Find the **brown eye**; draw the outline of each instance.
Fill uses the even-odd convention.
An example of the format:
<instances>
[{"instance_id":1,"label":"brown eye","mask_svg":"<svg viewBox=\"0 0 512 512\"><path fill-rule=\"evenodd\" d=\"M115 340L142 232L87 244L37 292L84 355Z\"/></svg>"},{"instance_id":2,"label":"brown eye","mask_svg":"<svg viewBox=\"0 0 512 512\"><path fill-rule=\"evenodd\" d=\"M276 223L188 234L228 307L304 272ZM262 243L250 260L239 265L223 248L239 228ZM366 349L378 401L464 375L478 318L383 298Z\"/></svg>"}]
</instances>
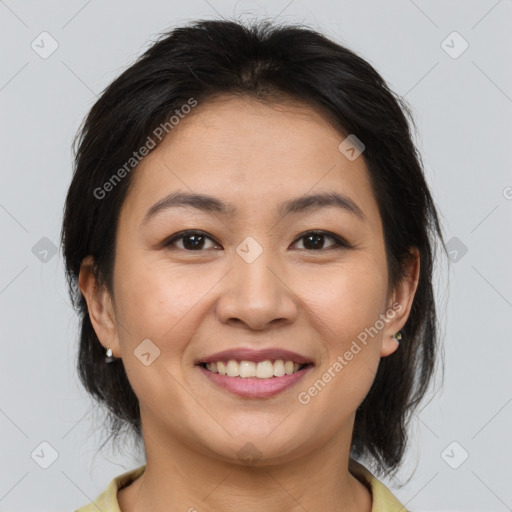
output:
<instances>
[{"instance_id":1,"label":"brown eye","mask_svg":"<svg viewBox=\"0 0 512 512\"><path fill-rule=\"evenodd\" d=\"M299 249L304 249L310 251L316 251L324 249L347 248L350 246L344 240L330 232L322 231L310 231L300 236L297 240L303 240L303 247L299 247ZM334 242L325 247L326 243L329 239Z\"/></svg>"},{"instance_id":2,"label":"brown eye","mask_svg":"<svg viewBox=\"0 0 512 512\"><path fill-rule=\"evenodd\" d=\"M204 249L209 249L218 247L218 245L214 242L212 238L200 231L190 231L186 232L177 233L163 243L164 247L174 247L188 251L200 251ZM213 246L208 246L208 241L213 242ZM177 245L181 242L181 246Z\"/></svg>"}]
</instances>

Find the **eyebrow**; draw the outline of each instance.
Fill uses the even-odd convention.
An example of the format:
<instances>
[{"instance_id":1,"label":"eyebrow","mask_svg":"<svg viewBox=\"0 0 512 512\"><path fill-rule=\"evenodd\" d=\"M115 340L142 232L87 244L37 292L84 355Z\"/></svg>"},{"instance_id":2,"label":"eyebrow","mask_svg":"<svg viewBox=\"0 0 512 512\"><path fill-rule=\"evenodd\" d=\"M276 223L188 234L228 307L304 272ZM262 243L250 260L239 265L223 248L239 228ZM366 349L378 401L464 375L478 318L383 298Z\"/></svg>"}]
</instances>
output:
<instances>
[{"instance_id":1,"label":"eyebrow","mask_svg":"<svg viewBox=\"0 0 512 512\"><path fill-rule=\"evenodd\" d=\"M143 223L147 222L158 213L171 208L190 207L197 209L204 212L217 214L225 216L231 215L235 215L237 211L233 203L228 202L224 202L215 197L203 194L180 192L176 192L168 195L160 200L148 209L143 219ZM365 217L362 211L352 199L336 192L328 192L301 196L281 203L277 208L277 213L284 217L286 215L290 213L300 213L324 207L337 207L353 215L359 219L365 222Z\"/></svg>"}]
</instances>

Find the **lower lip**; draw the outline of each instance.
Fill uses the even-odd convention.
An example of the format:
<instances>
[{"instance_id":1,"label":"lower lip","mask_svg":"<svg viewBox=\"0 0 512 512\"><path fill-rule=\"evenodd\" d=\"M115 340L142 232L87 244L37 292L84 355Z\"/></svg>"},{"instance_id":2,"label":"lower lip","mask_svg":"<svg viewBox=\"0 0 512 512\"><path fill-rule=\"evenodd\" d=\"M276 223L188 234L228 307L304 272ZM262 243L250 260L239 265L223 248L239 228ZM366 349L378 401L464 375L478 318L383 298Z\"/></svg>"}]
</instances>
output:
<instances>
[{"instance_id":1,"label":"lower lip","mask_svg":"<svg viewBox=\"0 0 512 512\"><path fill-rule=\"evenodd\" d=\"M214 373L199 365L199 368L207 378L215 384L236 395L247 398L265 398L273 396L291 387L304 377L312 367L312 365L308 365L298 372L280 377L275 377L267 379L251 378L231 377Z\"/></svg>"}]
</instances>

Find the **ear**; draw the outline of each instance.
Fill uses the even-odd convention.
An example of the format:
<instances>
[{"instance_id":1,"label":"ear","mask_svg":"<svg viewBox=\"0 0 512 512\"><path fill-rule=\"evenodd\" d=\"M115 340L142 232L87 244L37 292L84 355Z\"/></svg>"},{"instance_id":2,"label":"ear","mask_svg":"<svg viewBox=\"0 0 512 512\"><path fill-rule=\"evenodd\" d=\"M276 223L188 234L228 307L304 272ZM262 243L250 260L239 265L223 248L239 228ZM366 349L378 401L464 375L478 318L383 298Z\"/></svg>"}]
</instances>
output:
<instances>
[{"instance_id":1,"label":"ear","mask_svg":"<svg viewBox=\"0 0 512 512\"><path fill-rule=\"evenodd\" d=\"M419 250L415 247L410 248L410 258L405 264L404 270L405 274L400 282L396 286L392 293L388 303L388 308L385 313L389 320L386 324L384 329L380 356L384 357L389 355L396 351L399 345L394 336L405 324L409 316L415 294L418 286L420 269L420 257Z\"/></svg>"},{"instance_id":2,"label":"ear","mask_svg":"<svg viewBox=\"0 0 512 512\"><path fill-rule=\"evenodd\" d=\"M110 346L114 357L121 358L121 353L118 335L117 324L112 301L109 293L105 285L99 286L93 271L94 265L94 260L92 256L88 256L82 260L78 281L80 289L87 303L89 315L92 324L98 338L105 349Z\"/></svg>"}]
</instances>

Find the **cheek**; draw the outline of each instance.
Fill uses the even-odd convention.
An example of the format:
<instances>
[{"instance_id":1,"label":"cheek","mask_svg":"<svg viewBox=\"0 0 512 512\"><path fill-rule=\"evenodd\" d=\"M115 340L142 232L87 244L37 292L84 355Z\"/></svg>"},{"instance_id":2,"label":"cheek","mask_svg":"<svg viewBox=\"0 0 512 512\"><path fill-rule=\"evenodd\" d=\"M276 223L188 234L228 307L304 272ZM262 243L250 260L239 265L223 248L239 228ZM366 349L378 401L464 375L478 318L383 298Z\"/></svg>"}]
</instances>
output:
<instances>
[{"instance_id":1,"label":"cheek","mask_svg":"<svg viewBox=\"0 0 512 512\"><path fill-rule=\"evenodd\" d=\"M333 413L325 418L325 428L336 430L340 420L355 412L371 388L380 360L381 333L368 337L365 330L375 325L385 305L387 274L377 267L367 267L359 265L349 270L345 267L342 271L331 273L322 280L316 279L317 285L324 284L325 290L318 288L316 294L309 294L308 308L314 312L310 317L315 331L322 337L324 355L321 368L301 387L300 404L311 403L314 409L320 411L329 410Z\"/></svg>"},{"instance_id":2,"label":"cheek","mask_svg":"<svg viewBox=\"0 0 512 512\"><path fill-rule=\"evenodd\" d=\"M350 264L340 265L339 270L331 269L324 275L317 273L312 281L314 293L306 294L305 288L302 297L308 297L309 305L326 327L327 337L333 342L337 339L341 348L349 341L356 338L359 333L374 324L384 310L387 296L387 272L381 265L371 264L365 264L362 257L359 262L355 261Z\"/></svg>"},{"instance_id":3,"label":"cheek","mask_svg":"<svg viewBox=\"0 0 512 512\"><path fill-rule=\"evenodd\" d=\"M371 386L380 361L381 333L373 334L370 328L375 325L384 311L387 292L387 274L385 266L370 257L362 256L346 262L336 270L324 275L317 273L314 280L316 293L307 295L303 293L303 297L308 297L308 307L313 313L310 318L315 330L321 335L324 354L322 367L314 379L308 381L307 386L316 397L317 407L330 407L329 402L340 404L340 413L355 410L367 394Z\"/></svg>"},{"instance_id":4,"label":"cheek","mask_svg":"<svg viewBox=\"0 0 512 512\"><path fill-rule=\"evenodd\" d=\"M118 266L115 273L116 309L119 336L122 349L124 364L129 381L142 406L150 411L157 417L161 412L162 403L172 400L173 408L165 414L174 418L174 411L179 411L186 407L188 395L184 394L180 383L183 379L182 356L197 327L197 316L201 299L214 284L208 276L194 275L178 271L162 260L144 261L134 256L130 258L120 257L117 262ZM139 344L148 338L159 350L157 357L146 367L137 356ZM151 360L156 352L152 344L146 344Z\"/></svg>"},{"instance_id":5,"label":"cheek","mask_svg":"<svg viewBox=\"0 0 512 512\"><path fill-rule=\"evenodd\" d=\"M115 281L117 313L118 321L126 325L130 333L130 337L154 339L157 344L167 333L168 337L174 328L191 310L212 285L207 275L197 279L188 272L178 271L163 261L147 261L134 257L129 259L119 257L118 266L115 275Z\"/></svg>"}]
</instances>

